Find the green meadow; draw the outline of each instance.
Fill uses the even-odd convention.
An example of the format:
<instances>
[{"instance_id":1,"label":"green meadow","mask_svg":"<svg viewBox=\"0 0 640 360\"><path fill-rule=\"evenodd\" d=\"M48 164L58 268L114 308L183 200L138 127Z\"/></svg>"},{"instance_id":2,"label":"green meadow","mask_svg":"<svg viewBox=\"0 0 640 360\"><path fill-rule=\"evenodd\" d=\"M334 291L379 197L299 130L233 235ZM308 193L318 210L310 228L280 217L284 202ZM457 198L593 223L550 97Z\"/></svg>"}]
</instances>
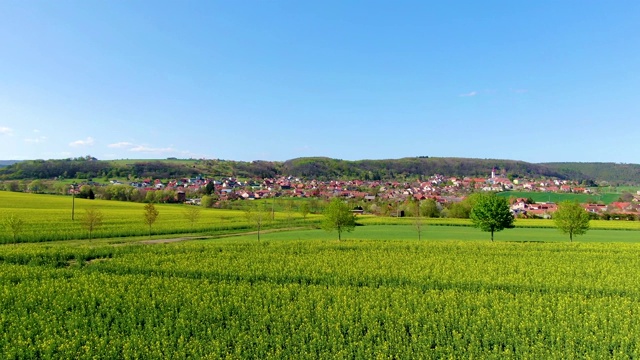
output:
<instances>
[{"instance_id":1,"label":"green meadow","mask_svg":"<svg viewBox=\"0 0 640 360\"><path fill-rule=\"evenodd\" d=\"M42 195L8 192L0 192L0 219L13 215L24 220L25 226L18 238L18 242L45 242L65 240L80 240L89 238L88 231L81 225L87 209L98 209L104 216L103 225L93 233L93 238L108 241L121 242L130 237L140 239L149 237L149 228L143 223L143 212L144 204L114 201L79 199L72 200L71 196ZM249 222L243 210L200 209L199 219L191 223L185 215L191 206L156 204L160 215L150 231L153 238L165 238L189 236L198 237L216 237L256 230L256 224ZM357 221L359 225L354 233L347 235L362 239L409 239L418 238L414 218L396 218L365 215L359 216ZM468 219L426 218L420 220L424 239L451 239L460 240L483 239L485 235L473 227ZM562 235L557 232L552 220L516 219L515 228L497 234L497 239L504 241L562 241ZM609 233L602 230L640 230L640 221L614 221L598 220L590 222L592 230L583 237L579 237L577 241L634 241L636 232L613 231ZM298 212L275 211L272 216L268 213L262 226L264 230L309 229L317 228L322 215L310 214L305 218ZM332 234L314 230L293 232L299 238L330 238ZM4 228L0 233L0 242L9 242L12 236ZM72 205L75 219L72 221Z\"/></svg>"},{"instance_id":2,"label":"green meadow","mask_svg":"<svg viewBox=\"0 0 640 360\"><path fill-rule=\"evenodd\" d=\"M549 202L558 203L562 201L576 201L582 203L600 203L609 204L618 200L620 196L620 193L588 194L559 193L539 192L528 192L507 191L498 193L499 196L519 198L530 198L537 202Z\"/></svg>"},{"instance_id":3,"label":"green meadow","mask_svg":"<svg viewBox=\"0 0 640 360\"><path fill-rule=\"evenodd\" d=\"M149 228L143 222L143 209L145 204L128 202L80 199L73 200L68 196L0 192L0 220L10 215L14 215L24 220L25 227L19 238L19 242L36 242L81 239L89 238L88 231L81 225L87 209L98 209L104 216L103 225L94 232L93 238L113 238L149 236ZM151 230L152 235L161 237L186 235L201 236L247 231L253 226L247 219L244 210L201 209L197 222L190 222L185 216L190 205L177 205L155 204L160 215ZM265 227L294 227L317 223L319 215L309 215L304 220L300 214L276 212L273 221L265 222ZM0 241L8 241L10 237L7 231L0 233ZM75 220L71 220L73 211Z\"/></svg>"},{"instance_id":4,"label":"green meadow","mask_svg":"<svg viewBox=\"0 0 640 360\"><path fill-rule=\"evenodd\" d=\"M397 240L418 241L418 231L413 225L376 225L374 226L360 226L350 233L343 234L344 241L374 241L378 240L387 241ZM467 242L490 241L490 235L473 227L457 226L423 225L420 235L420 241L462 241ZM569 242L569 237L554 228L514 228L495 233L495 242L525 242L554 243ZM592 229L584 235L574 238L574 242L587 243L640 243L640 231L609 230L597 229ZM310 230L298 230L278 232L269 232L261 235L261 240L268 241L311 240L323 240L327 241L338 240L335 232L330 233L319 229ZM247 240L256 239L256 234L236 235L238 240Z\"/></svg>"}]
</instances>

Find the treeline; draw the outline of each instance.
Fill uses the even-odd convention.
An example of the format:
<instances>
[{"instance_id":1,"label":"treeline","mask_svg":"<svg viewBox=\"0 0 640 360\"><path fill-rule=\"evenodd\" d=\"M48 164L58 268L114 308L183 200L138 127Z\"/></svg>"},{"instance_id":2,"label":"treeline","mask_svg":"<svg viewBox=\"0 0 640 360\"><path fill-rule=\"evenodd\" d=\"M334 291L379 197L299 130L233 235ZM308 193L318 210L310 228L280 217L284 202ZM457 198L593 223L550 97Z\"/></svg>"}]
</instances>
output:
<instances>
[{"instance_id":1,"label":"treeline","mask_svg":"<svg viewBox=\"0 0 640 360\"><path fill-rule=\"evenodd\" d=\"M599 182L607 182L614 186L625 185L634 185L640 183L640 164L610 163L545 163L540 165L553 169L569 176L573 179L592 179Z\"/></svg>"},{"instance_id":2,"label":"treeline","mask_svg":"<svg viewBox=\"0 0 640 360\"><path fill-rule=\"evenodd\" d=\"M334 179L344 177L349 177L370 180L404 179L418 176L430 176L434 174L441 174L447 176L487 176L495 168L499 173L516 178L521 177L551 177L563 179L568 179L566 174L542 165L510 160L477 159L463 158L437 158L418 157L387 160L369 160L349 161L324 158L300 158L287 161L283 164L283 171L288 174L305 177Z\"/></svg>"},{"instance_id":3,"label":"treeline","mask_svg":"<svg viewBox=\"0 0 640 360\"><path fill-rule=\"evenodd\" d=\"M130 164L119 164L107 161L87 160L80 158L78 159L48 160L36 160L24 161L0 168L0 180L45 179L51 179L55 178L64 179L122 178L158 178L189 177L197 175L199 171L185 164L180 164L158 161L137 162Z\"/></svg>"},{"instance_id":4,"label":"treeline","mask_svg":"<svg viewBox=\"0 0 640 360\"><path fill-rule=\"evenodd\" d=\"M640 180L640 164L592 163L548 163L534 164L521 161L492 159L450 158L423 157L381 160L366 160L350 161L320 157L298 158L283 162L257 161L248 162L223 160L186 160L122 161L100 161L88 156L83 158L56 160L39 160L23 161L0 168L0 180L47 179L59 178L86 179L99 178L103 179L124 178L170 178L193 177L201 174L208 177L271 178L282 175L321 180L345 179L380 180L404 180L424 178L433 175L483 177L488 176L494 168L498 174L513 178L536 178L545 177L579 181L590 185L596 182L605 182L612 185L637 184Z\"/></svg>"}]
</instances>

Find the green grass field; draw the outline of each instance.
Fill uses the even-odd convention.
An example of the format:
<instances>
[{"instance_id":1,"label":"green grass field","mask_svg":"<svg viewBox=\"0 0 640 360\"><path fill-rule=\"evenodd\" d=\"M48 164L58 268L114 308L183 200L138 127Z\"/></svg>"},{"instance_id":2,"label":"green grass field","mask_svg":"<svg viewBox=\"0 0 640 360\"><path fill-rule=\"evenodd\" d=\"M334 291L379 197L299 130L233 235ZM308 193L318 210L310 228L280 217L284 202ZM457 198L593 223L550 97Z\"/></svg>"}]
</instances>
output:
<instances>
[{"instance_id":1,"label":"green grass field","mask_svg":"<svg viewBox=\"0 0 640 360\"><path fill-rule=\"evenodd\" d=\"M347 241L364 241L379 240L386 241L395 240L418 241L418 233L416 228L410 225L371 225L358 227L352 232L343 234L343 238ZM490 241L490 234L472 227L446 226L430 225L432 226L423 226L420 237L422 241ZM495 242L547 242L552 243L569 242L569 237L554 228L514 228L495 233ZM589 230L585 235L575 237L573 242L588 243L640 243L640 231L600 230ZM314 240L337 240L337 233L320 230L293 230L293 231L266 233L261 235L261 240L267 241ZM238 235L236 239L249 241L256 238L255 234L248 235Z\"/></svg>"},{"instance_id":2,"label":"green grass field","mask_svg":"<svg viewBox=\"0 0 640 360\"><path fill-rule=\"evenodd\" d=\"M79 239L88 238L88 232L81 225L87 209L92 208L100 210L104 216L103 226L94 233L94 238L109 238L139 236L148 236L150 230L143 222L143 204L126 202L99 200L75 199L75 221L71 221L72 211L72 198L68 196L17 193L0 191L0 220L12 214L25 220L25 228L18 240L22 242L34 242ZM164 236L190 234L202 236L216 234L251 230L255 225L248 223L244 211L234 210L202 209L197 223L193 224L184 217L188 205L173 205L155 204L160 214L152 229L153 235ZM265 221L264 227L288 227L307 226L318 222L319 215L309 215L305 221L300 214L276 212L274 221ZM8 242L11 235L5 231L0 231L0 242Z\"/></svg>"},{"instance_id":3,"label":"green grass field","mask_svg":"<svg viewBox=\"0 0 640 360\"><path fill-rule=\"evenodd\" d=\"M608 230L640 230L640 221L614 220L591 220L590 225L591 229ZM380 217L367 215L357 217L357 223L364 225L413 225L417 219L409 217L404 218L386 217ZM432 225L437 226L472 226L470 219L444 218L421 218L421 222L426 226ZM514 223L517 228L555 228L554 220L546 219L516 219Z\"/></svg>"},{"instance_id":4,"label":"green grass field","mask_svg":"<svg viewBox=\"0 0 640 360\"><path fill-rule=\"evenodd\" d=\"M607 193L596 195L585 194L559 193L535 192L506 191L506 192L497 193L499 196L521 198L531 198L536 202L552 202L557 203L568 200L571 201L576 201L582 203L595 202L593 203L601 202L605 204L609 204L619 199L620 195L619 193Z\"/></svg>"},{"instance_id":5,"label":"green grass field","mask_svg":"<svg viewBox=\"0 0 640 360\"><path fill-rule=\"evenodd\" d=\"M81 225L87 209L92 208L100 210L104 216L104 225L94 232L93 237L120 242L119 238L136 237L149 237L149 229L143 222L143 210L144 204L114 201L75 199L75 221L71 221L72 199L68 196L41 195L7 192L0 192L0 220L12 214L25 220L25 227L19 237L19 242L42 242L64 240L79 240L88 238L88 231ZM159 218L152 228L152 233L155 237L204 236L218 236L224 234L250 231L255 229L255 225L248 222L244 210L201 209L200 216L197 222L192 224L185 216L188 205L170 205L156 204L160 213ZM321 219L321 215L309 214L305 220L297 211L289 212L275 211L275 220L267 219L263 225L264 229L311 227L316 227ZM471 222L467 219L425 219L420 220L433 233L454 231L465 231L478 232L474 229L457 229L461 227L471 227ZM356 233L367 232L369 228L377 229L374 225L405 225L410 230L416 219L367 216L358 216L359 226ZM591 222L592 229L603 229L640 230L640 221L609 221L600 220ZM555 228L552 220L518 219L515 223L518 228ZM11 233L0 228L0 242L7 242L11 240ZM630 236L613 233L612 238ZM451 226L456 229L444 229ZM511 233L512 229L504 232Z\"/></svg>"}]
</instances>

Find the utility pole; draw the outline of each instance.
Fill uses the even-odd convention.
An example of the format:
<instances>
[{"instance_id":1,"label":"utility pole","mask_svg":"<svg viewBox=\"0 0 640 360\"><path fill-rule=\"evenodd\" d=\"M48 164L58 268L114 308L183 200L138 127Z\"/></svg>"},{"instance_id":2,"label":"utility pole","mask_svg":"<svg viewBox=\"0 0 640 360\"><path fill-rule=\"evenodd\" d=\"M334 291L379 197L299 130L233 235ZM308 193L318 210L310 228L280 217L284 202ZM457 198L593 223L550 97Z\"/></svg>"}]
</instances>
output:
<instances>
[{"instance_id":1,"label":"utility pole","mask_svg":"<svg viewBox=\"0 0 640 360\"><path fill-rule=\"evenodd\" d=\"M72 221L74 221L75 205L75 194L76 184L72 184L71 187L71 191L70 189L72 196Z\"/></svg>"}]
</instances>

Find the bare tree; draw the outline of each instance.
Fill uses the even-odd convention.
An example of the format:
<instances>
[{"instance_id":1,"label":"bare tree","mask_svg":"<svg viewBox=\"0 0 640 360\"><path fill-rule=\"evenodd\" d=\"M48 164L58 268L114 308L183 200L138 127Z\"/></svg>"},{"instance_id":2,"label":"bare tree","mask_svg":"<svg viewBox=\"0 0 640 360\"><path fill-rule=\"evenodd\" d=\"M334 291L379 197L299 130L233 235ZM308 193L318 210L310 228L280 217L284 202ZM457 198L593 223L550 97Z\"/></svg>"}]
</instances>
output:
<instances>
[{"instance_id":1,"label":"bare tree","mask_svg":"<svg viewBox=\"0 0 640 360\"><path fill-rule=\"evenodd\" d=\"M144 222L148 227L149 225L149 235L151 238L152 228L153 224L155 223L159 214L159 212L155 207L153 203L149 203L144 206Z\"/></svg>"},{"instance_id":2,"label":"bare tree","mask_svg":"<svg viewBox=\"0 0 640 360\"><path fill-rule=\"evenodd\" d=\"M191 225L191 230L193 230L194 226L199 220L201 216L201 211L200 207L192 205L188 206L187 206L183 214L185 218Z\"/></svg>"},{"instance_id":3,"label":"bare tree","mask_svg":"<svg viewBox=\"0 0 640 360\"><path fill-rule=\"evenodd\" d=\"M418 234L418 240L421 240L421 234L424 229L425 226L426 228L426 224L424 222L422 217L419 216L415 218L413 224Z\"/></svg>"},{"instance_id":4,"label":"bare tree","mask_svg":"<svg viewBox=\"0 0 640 360\"><path fill-rule=\"evenodd\" d=\"M101 211L93 208L90 208L85 210L85 215L83 218L81 223L83 227L89 231L89 240L92 241L92 235L93 231L102 226L104 217Z\"/></svg>"},{"instance_id":5,"label":"bare tree","mask_svg":"<svg viewBox=\"0 0 640 360\"><path fill-rule=\"evenodd\" d=\"M19 234L23 231L24 225L25 223L23 219L13 214L11 214L4 219L3 222L4 227L11 233L12 237L14 243L17 243L18 238Z\"/></svg>"},{"instance_id":6,"label":"bare tree","mask_svg":"<svg viewBox=\"0 0 640 360\"><path fill-rule=\"evenodd\" d=\"M295 204L293 200L291 199L290 199L286 201L284 210L285 210L287 221L288 226L292 226L291 225L293 219L293 215Z\"/></svg>"},{"instance_id":7,"label":"bare tree","mask_svg":"<svg viewBox=\"0 0 640 360\"><path fill-rule=\"evenodd\" d=\"M245 211L245 215L250 226L255 225L257 229L257 236L259 242L260 240L260 235L261 229L264 223L268 218L269 215L267 210L263 206L257 205L252 205L247 207Z\"/></svg>"},{"instance_id":8,"label":"bare tree","mask_svg":"<svg viewBox=\"0 0 640 360\"><path fill-rule=\"evenodd\" d=\"M305 201L300 205L299 210L304 220L305 218L305 221L307 216L310 212L310 207L307 201Z\"/></svg>"}]
</instances>

